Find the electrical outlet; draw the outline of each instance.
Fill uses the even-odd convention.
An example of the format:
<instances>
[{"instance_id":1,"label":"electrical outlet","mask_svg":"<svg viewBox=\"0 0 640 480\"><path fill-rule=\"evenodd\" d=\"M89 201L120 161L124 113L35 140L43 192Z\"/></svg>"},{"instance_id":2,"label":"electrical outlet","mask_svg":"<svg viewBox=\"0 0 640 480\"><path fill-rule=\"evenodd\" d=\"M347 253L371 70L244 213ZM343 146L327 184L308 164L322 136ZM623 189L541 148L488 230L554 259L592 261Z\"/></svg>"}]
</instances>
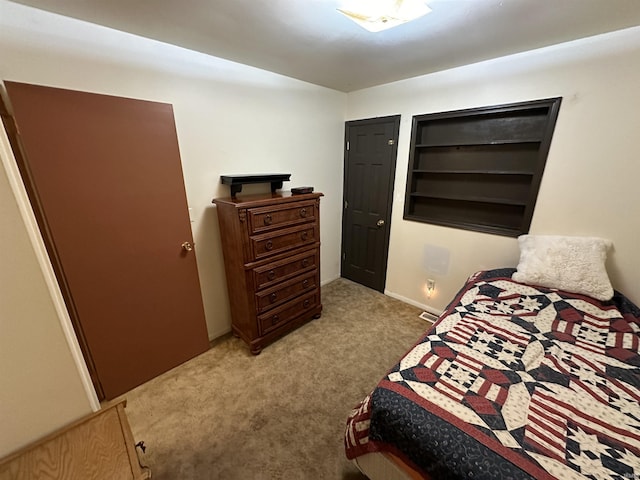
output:
<instances>
[{"instance_id":1,"label":"electrical outlet","mask_svg":"<svg viewBox=\"0 0 640 480\"><path fill-rule=\"evenodd\" d=\"M435 283L436 283L434 279L427 279L425 287L428 299L429 298L430 298L432 294L435 289Z\"/></svg>"}]
</instances>

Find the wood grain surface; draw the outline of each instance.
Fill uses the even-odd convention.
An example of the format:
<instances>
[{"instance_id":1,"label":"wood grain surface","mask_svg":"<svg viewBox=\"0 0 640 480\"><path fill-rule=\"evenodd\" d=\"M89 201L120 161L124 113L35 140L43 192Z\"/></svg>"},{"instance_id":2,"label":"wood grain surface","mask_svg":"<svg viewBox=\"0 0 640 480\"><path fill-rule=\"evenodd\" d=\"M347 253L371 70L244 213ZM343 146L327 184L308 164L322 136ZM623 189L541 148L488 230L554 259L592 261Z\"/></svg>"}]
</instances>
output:
<instances>
[{"instance_id":1,"label":"wood grain surface","mask_svg":"<svg viewBox=\"0 0 640 480\"><path fill-rule=\"evenodd\" d=\"M149 471L143 471L138 462L133 439L124 410L124 401L98 412L15 453L0 462L0 480L81 479L91 480L106 479L113 480L150 478Z\"/></svg>"}]
</instances>

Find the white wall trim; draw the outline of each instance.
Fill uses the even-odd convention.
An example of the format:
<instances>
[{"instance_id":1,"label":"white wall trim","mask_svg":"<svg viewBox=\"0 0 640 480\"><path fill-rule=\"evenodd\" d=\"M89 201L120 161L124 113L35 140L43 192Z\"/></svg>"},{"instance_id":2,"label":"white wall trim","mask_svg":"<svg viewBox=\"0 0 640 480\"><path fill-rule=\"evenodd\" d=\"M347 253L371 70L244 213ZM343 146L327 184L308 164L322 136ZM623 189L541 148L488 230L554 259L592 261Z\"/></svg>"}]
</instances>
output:
<instances>
[{"instance_id":1,"label":"white wall trim","mask_svg":"<svg viewBox=\"0 0 640 480\"><path fill-rule=\"evenodd\" d=\"M16 201L39 265L42 271L44 279L50 294L59 320L86 395L92 410L96 411L100 409L100 404L92 382L65 304L51 264L39 229L13 154L5 128L0 128L0 157L8 178L9 183Z\"/></svg>"},{"instance_id":2,"label":"white wall trim","mask_svg":"<svg viewBox=\"0 0 640 480\"><path fill-rule=\"evenodd\" d=\"M340 278L340 274L337 275L332 277L328 279L323 280L320 282L320 286L322 287Z\"/></svg>"},{"instance_id":3,"label":"white wall trim","mask_svg":"<svg viewBox=\"0 0 640 480\"><path fill-rule=\"evenodd\" d=\"M408 304L412 305L430 313L438 317L444 312L442 311L430 306L425 304L420 303L416 301L391 291L385 289L384 294Z\"/></svg>"}]
</instances>

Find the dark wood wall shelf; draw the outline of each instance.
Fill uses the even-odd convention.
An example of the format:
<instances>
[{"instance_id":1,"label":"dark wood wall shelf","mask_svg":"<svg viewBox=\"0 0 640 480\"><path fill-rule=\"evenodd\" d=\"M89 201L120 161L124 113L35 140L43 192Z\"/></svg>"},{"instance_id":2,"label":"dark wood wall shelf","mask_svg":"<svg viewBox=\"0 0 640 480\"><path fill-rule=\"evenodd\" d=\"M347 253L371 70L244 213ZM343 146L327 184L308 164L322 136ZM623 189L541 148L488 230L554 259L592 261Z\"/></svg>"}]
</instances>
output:
<instances>
[{"instance_id":1,"label":"dark wood wall shelf","mask_svg":"<svg viewBox=\"0 0 640 480\"><path fill-rule=\"evenodd\" d=\"M235 197L242 189L243 185L248 184L270 183L271 187L271 192L274 193L283 187L283 181L289 181L291 174L243 174L241 175L221 175L221 183L230 186L231 197Z\"/></svg>"},{"instance_id":2,"label":"dark wood wall shelf","mask_svg":"<svg viewBox=\"0 0 640 480\"><path fill-rule=\"evenodd\" d=\"M413 121L404 215L404 219L511 236L516 236L528 232L560 104L561 97L521 103L414 116Z\"/></svg>"}]
</instances>

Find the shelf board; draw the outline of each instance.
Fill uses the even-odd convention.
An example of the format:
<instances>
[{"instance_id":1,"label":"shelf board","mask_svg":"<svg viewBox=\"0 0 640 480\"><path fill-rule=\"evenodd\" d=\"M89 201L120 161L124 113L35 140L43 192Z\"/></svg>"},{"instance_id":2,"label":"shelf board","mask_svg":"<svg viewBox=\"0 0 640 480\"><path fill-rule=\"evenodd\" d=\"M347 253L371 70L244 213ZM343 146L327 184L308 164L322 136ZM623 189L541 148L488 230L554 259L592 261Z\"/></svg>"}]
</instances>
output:
<instances>
[{"instance_id":1,"label":"shelf board","mask_svg":"<svg viewBox=\"0 0 640 480\"><path fill-rule=\"evenodd\" d=\"M527 202L518 200L509 199L493 197L467 196L461 195L442 195L417 192L413 192L409 195L413 198L429 198L445 200L459 201L479 203L486 203L506 205L526 207Z\"/></svg>"},{"instance_id":2,"label":"shelf board","mask_svg":"<svg viewBox=\"0 0 640 480\"><path fill-rule=\"evenodd\" d=\"M450 170L428 169L413 169L412 172L422 174L420 173L441 174L477 174L488 175L513 175L532 176L536 173L531 171L518 170L520 171L512 170L484 170L480 169L474 170Z\"/></svg>"},{"instance_id":3,"label":"shelf board","mask_svg":"<svg viewBox=\"0 0 640 480\"><path fill-rule=\"evenodd\" d=\"M506 236L516 237L524 233L520 228L491 225L484 223L477 223L458 221L448 221L436 218L433 218L426 216L410 214L404 214L403 219L455 228L463 228L469 230Z\"/></svg>"},{"instance_id":4,"label":"shelf board","mask_svg":"<svg viewBox=\"0 0 640 480\"><path fill-rule=\"evenodd\" d=\"M271 184L271 192L273 193L278 189L282 188L284 181L289 181L291 174L273 173L268 174L250 174L228 175L221 175L220 178L222 184L230 186L231 192L231 196L234 197L242 190L242 186L246 184L269 183Z\"/></svg>"},{"instance_id":5,"label":"shelf board","mask_svg":"<svg viewBox=\"0 0 640 480\"><path fill-rule=\"evenodd\" d=\"M536 139L529 139L507 140L494 140L486 142L480 142L440 143L420 144L416 144L414 148L431 148L454 147L482 146L503 145L508 145L540 143L544 140L538 138Z\"/></svg>"}]
</instances>

